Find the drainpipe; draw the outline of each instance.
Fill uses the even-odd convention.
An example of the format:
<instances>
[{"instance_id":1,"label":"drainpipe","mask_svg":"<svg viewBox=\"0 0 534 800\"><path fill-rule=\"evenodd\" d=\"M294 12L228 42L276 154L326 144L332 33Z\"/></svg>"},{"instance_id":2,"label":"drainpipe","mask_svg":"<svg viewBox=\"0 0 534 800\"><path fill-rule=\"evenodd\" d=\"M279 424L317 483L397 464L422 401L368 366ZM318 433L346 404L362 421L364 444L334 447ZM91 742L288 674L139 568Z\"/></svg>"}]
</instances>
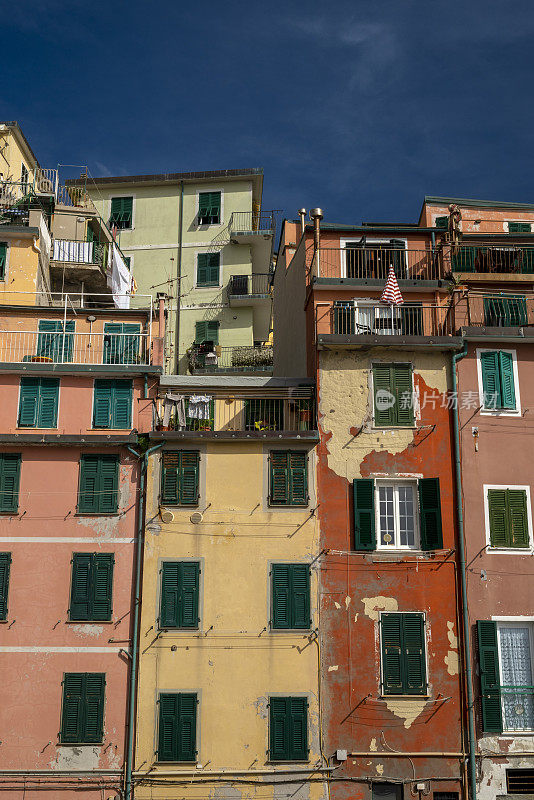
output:
<instances>
[{"instance_id":1,"label":"drainpipe","mask_svg":"<svg viewBox=\"0 0 534 800\"><path fill-rule=\"evenodd\" d=\"M133 753L135 707L138 652L138 637L141 585L141 572L143 548L143 535L145 487L145 480L149 455L163 446L166 442L161 442L141 454L129 446L127 448L141 463L141 468L137 506L138 520L135 562L135 583L132 644L128 712L128 731L125 774L125 800L132 800L133 796L132 787Z\"/></svg>"},{"instance_id":2,"label":"drainpipe","mask_svg":"<svg viewBox=\"0 0 534 800\"><path fill-rule=\"evenodd\" d=\"M182 260L183 224L183 193L184 185L183 180L180 183L180 200L179 211L178 234L177 269L176 311L175 340L175 374L179 374L179 354L180 332L180 316L181 294Z\"/></svg>"},{"instance_id":3,"label":"drainpipe","mask_svg":"<svg viewBox=\"0 0 534 800\"><path fill-rule=\"evenodd\" d=\"M468 612L465 551L464 542L464 530L460 452L459 427L459 415L457 397L457 383L456 364L467 355L467 342L464 342L462 350L452 355L452 384L453 396L456 400L453 416L456 504L458 528L458 549L461 583L462 605L462 619L464 650L468 720L469 779L471 800L476 800L477 787L476 780L474 706L472 682L470 632Z\"/></svg>"}]
</instances>

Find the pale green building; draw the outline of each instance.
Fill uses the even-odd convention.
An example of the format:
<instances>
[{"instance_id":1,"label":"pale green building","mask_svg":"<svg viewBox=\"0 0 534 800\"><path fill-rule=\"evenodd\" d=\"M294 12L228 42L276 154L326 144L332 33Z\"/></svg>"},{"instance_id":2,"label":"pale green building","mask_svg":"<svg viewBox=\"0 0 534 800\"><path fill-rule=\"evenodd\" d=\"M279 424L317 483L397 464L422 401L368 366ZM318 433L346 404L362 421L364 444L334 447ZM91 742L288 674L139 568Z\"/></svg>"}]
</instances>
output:
<instances>
[{"instance_id":1,"label":"pale green building","mask_svg":"<svg viewBox=\"0 0 534 800\"><path fill-rule=\"evenodd\" d=\"M261 211L263 170L257 169L108 177L89 182L84 179L69 181L70 185L84 185L99 213L117 233L117 240L130 265L139 295L167 293L167 373L217 373L232 372L264 373L272 370L272 349L270 345L271 307L270 277L275 223L275 214Z\"/></svg>"}]
</instances>

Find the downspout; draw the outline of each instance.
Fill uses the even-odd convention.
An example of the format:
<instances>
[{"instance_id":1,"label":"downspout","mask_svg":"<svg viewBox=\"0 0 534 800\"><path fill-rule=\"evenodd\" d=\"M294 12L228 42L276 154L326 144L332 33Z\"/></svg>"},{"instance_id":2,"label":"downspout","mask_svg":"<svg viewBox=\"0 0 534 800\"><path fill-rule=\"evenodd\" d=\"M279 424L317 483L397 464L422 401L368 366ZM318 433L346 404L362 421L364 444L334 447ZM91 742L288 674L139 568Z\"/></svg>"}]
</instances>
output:
<instances>
[{"instance_id":1,"label":"downspout","mask_svg":"<svg viewBox=\"0 0 534 800\"><path fill-rule=\"evenodd\" d=\"M452 355L452 386L453 396L456 400L453 417L456 505L458 528L458 549L461 583L462 607L462 619L464 650L464 661L465 667L468 722L469 778L471 800L476 800L477 787L476 780L474 706L472 682L470 632L468 612L465 551L464 542L464 529L459 430L459 415L457 397L457 383L456 364L467 355L467 342L464 342L462 350Z\"/></svg>"},{"instance_id":2,"label":"downspout","mask_svg":"<svg viewBox=\"0 0 534 800\"><path fill-rule=\"evenodd\" d=\"M184 183L182 179L180 182L180 202L179 211L178 234L177 269L176 312L175 341L175 374L179 374L179 356L180 334L181 279L182 275L182 254L183 232L183 193Z\"/></svg>"},{"instance_id":3,"label":"downspout","mask_svg":"<svg viewBox=\"0 0 534 800\"><path fill-rule=\"evenodd\" d=\"M141 574L143 547L144 514L145 508L145 480L149 455L163 446L166 442L161 442L141 454L129 446L127 448L140 462L141 469L137 505L138 521L135 560L135 584L133 618L133 627L128 712L128 731L125 772L125 800L132 800L133 741L134 741L135 705L138 653L138 635L140 604Z\"/></svg>"}]
</instances>

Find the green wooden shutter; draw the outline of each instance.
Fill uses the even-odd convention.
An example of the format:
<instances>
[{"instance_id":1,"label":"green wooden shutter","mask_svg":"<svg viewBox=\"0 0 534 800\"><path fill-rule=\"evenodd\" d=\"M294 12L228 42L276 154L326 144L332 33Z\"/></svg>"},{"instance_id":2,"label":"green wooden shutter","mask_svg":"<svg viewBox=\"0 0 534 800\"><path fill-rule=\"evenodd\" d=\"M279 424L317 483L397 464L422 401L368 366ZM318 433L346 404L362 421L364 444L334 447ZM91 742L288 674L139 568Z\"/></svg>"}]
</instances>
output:
<instances>
[{"instance_id":1,"label":"green wooden shutter","mask_svg":"<svg viewBox=\"0 0 534 800\"><path fill-rule=\"evenodd\" d=\"M195 760L196 752L196 731L197 695L193 693L184 693L180 694L161 694L159 698L159 725L158 748L158 761L190 762Z\"/></svg>"},{"instance_id":2,"label":"green wooden shutter","mask_svg":"<svg viewBox=\"0 0 534 800\"><path fill-rule=\"evenodd\" d=\"M39 379L40 383L39 392L39 407L38 412L37 427L42 428L55 428L57 425L57 418L59 399L59 379L43 377Z\"/></svg>"},{"instance_id":3,"label":"green wooden shutter","mask_svg":"<svg viewBox=\"0 0 534 800\"><path fill-rule=\"evenodd\" d=\"M404 660L402 650L402 614L381 614L382 676L384 694L403 694L405 685L405 675Z\"/></svg>"},{"instance_id":4,"label":"green wooden shutter","mask_svg":"<svg viewBox=\"0 0 534 800\"><path fill-rule=\"evenodd\" d=\"M405 665L405 684L404 689L406 694L424 694L426 690L426 669L424 623L424 618L422 614L403 614L402 618L403 624L403 653Z\"/></svg>"},{"instance_id":5,"label":"green wooden shutter","mask_svg":"<svg viewBox=\"0 0 534 800\"><path fill-rule=\"evenodd\" d=\"M427 478L419 480L418 488L419 493L421 535L421 548L424 550L437 550L443 548L441 507L439 478Z\"/></svg>"},{"instance_id":6,"label":"green wooden shutter","mask_svg":"<svg viewBox=\"0 0 534 800\"><path fill-rule=\"evenodd\" d=\"M193 693L183 693L178 695L178 716L177 747L176 760L180 762L191 762L195 760L196 752L196 730L197 696Z\"/></svg>"},{"instance_id":7,"label":"green wooden shutter","mask_svg":"<svg viewBox=\"0 0 534 800\"><path fill-rule=\"evenodd\" d=\"M176 760L177 748L178 716L178 695L174 694L161 694L159 698L159 720L158 743L158 761L163 762Z\"/></svg>"},{"instance_id":8,"label":"green wooden shutter","mask_svg":"<svg viewBox=\"0 0 534 800\"><path fill-rule=\"evenodd\" d=\"M290 564L273 564L271 573L272 593L272 627L275 629L291 629L291 595Z\"/></svg>"},{"instance_id":9,"label":"green wooden shutter","mask_svg":"<svg viewBox=\"0 0 534 800\"><path fill-rule=\"evenodd\" d=\"M11 553L3 552L0 555L0 620L7 620L9 582L11 559Z\"/></svg>"},{"instance_id":10,"label":"green wooden shutter","mask_svg":"<svg viewBox=\"0 0 534 800\"><path fill-rule=\"evenodd\" d=\"M203 321L197 321L195 324L195 344L201 344L203 342L208 340L207 332L207 322Z\"/></svg>"},{"instance_id":11,"label":"green wooden shutter","mask_svg":"<svg viewBox=\"0 0 534 800\"><path fill-rule=\"evenodd\" d=\"M477 626L481 691L481 696L483 731L490 733L501 733L503 728L501 702L500 675L497 636L497 624L492 621L477 621Z\"/></svg>"},{"instance_id":12,"label":"green wooden shutter","mask_svg":"<svg viewBox=\"0 0 534 800\"><path fill-rule=\"evenodd\" d=\"M449 218L446 214L445 216L440 216L435 218L435 227L439 229L448 229L448 224Z\"/></svg>"},{"instance_id":13,"label":"green wooden shutter","mask_svg":"<svg viewBox=\"0 0 534 800\"><path fill-rule=\"evenodd\" d=\"M21 455L14 453L5 453L0 455L0 511L17 513L18 508Z\"/></svg>"},{"instance_id":14,"label":"green wooden shutter","mask_svg":"<svg viewBox=\"0 0 534 800\"><path fill-rule=\"evenodd\" d=\"M161 485L161 500L163 504L174 505L179 504L178 491L178 474L180 463L180 452L167 451L162 454Z\"/></svg>"},{"instance_id":15,"label":"green wooden shutter","mask_svg":"<svg viewBox=\"0 0 534 800\"><path fill-rule=\"evenodd\" d=\"M218 286L220 279L220 253L203 253L197 255L197 286Z\"/></svg>"},{"instance_id":16,"label":"green wooden shutter","mask_svg":"<svg viewBox=\"0 0 534 800\"><path fill-rule=\"evenodd\" d=\"M132 226L133 197L113 197L111 200L111 206L110 225L115 226L120 229L131 228Z\"/></svg>"},{"instance_id":17,"label":"green wooden shutter","mask_svg":"<svg viewBox=\"0 0 534 800\"><path fill-rule=\"evenodd\" d=\"M506 492L508 518L509 540L509 546L520 548L529 548L529 536L526 492L523 490L518 490L508 489Z\"/></svg>"},{"instance_id":18,"label":"green wooden shutter","mask_svg":"<svg viewBox=\"0 0 534 800\"><path fill-rule=\"evenodd\" d=\"M106 513L111 514L116 512L118 507L118 457L113 455L83 455L80 464L80 478L78 512L83 513Z\"/></svg>"},{"instance_id":19,"label":"green wooden shutter","mask_svg":"<svg viewBox=\"0 0 534 800\"><path fill-rule=\"evenodd\" d=\"M113 393L113 381L102 379L97 379L94 383L93 408L93 428L111 428Z\"/></svg>"},{"instance_id":20,"label":"green wooden shutter","mask_svg":"<svg viewBox=\"0 0 534 800\"><path fill-rule=\"evenodd\" d=\"M99 504L99 513L107 513L111 514L116 513L118 506L118 480L119 464L117 456L109 455L100 456Z\"/></svg>"},{"instance_id":21,"label":"green wooden shutter","mask_svg":"<svg viewBox=\"0 0 534 800\"><path fill-rule=\"evenodd\" d=\"M291 627L294 629L309 629L311 626L310 603L310 569L308 565L304 564L293 564L291 567Z\"/></svg>"},{"instance_id":22,"label":"green wooden shutter","mask_svg":"<svg viewBox=\"0 0 534 800\"><path fill-rule=\"evenodd\" d=\"M308 501L308 496L307 453L300 451L289 451L288 455L289 465L289 505L306 505Z\"/></svg>"},{"instance_id":23,"label":"green wooden shutter","mask_svg":"<svg viewBox=\"0 0 534 800\"><path fill-rule=\"evenodd\" d=\"M124 380L117 380L113 382L112 391L113 395L112 402L112 412L111 427L117 429L131 429L132 403L133 386L132 381Z\"/></svg>"},{"instance_id":24,"label":"green wooden shutter","mask_svg":"<svg viewBox=\"0 0 534 800\"><path fill-rule=\"evenodd\" d=\"M66 363L72 361L72 355L74 343L74 338L75 324L74 320L68 320L63 331L63 322L59 321L44 320L40 320L38 327L39 332L38 336L37 351L37 356L50 358L54 363Z\"/></svg>"},{"instance_id":25,"label":"green wooden shutter","mask_svg":"<svg viewBox=\"0 0 534 800\"><path fill-rule=\"evenodd\" d=\"M79 743L83 742L83 721L85 688L84 673L64 674L63 685L62 720L60 737L62 743Z\"/></svg>"},{"instance_id":26,"label":"green wooden shutter","mask_svg":"<svg viewBox=\"0 0 534 800\"><path fill-rule=\"evenodd\" d=\"M114 567L114 557L112 553L98 553L93 555L92 572L92 619L99 621L110 621L112 613L113 571Z\"/></svg>"},{"instance_id":27,"label":"green wooden shutter","mask_svg":"<svg viewBox=\"0 0 534 800\"><path fill-rule=\"evenodd\" d=\"M385 396L387 400L386 392L394 398L394 386L392 376L392 369L390 364L377 363L373 365L374 410L374 423L376 427L394 425L396 420L394 404L390 407L385 408L381 406L380 402L377 403L377 397Z\"/></svg>"},{"instance_id":28,"label":"green wooden shutter","mask_svg":"<svg viewBox=\"0 0 534 800\"><path fill-rule=\"evenodd\" d=\"M531 233L531 223L512 222L508 222L508 229L509 233Z\"/></svg>"},{"instance_id":29,"label":"green wooden shutter","mask_svg":"<svg viewBox=\"0 0 534 800\"><path fill-rule=\"evenodd\" d=\"M354 549L358 550L371 551L376 549L375 518L374 495L374 481L371 479L353 479L354 530Z\"/></svg>"},{"instance_id":30,"label":"green wooden shutter","mask_svg":"<svg viewBox=\"0 0 534 800\"><path fill-rule=\"evenodd\" d=\"M499 407L505 408L516 409L516 404L513 369L513 354L507 351L499 351L500 384L501 406Z\"/></svg>"},{"instance_id":31,"label":"green wooden shutter","mask_svg":"<svg viewBox=\"0 0 534 800\"><path fill-rule=\"evenodd\" d=\"M199 194L199 209L198 214L199 224L214 224L219 223L220 219L221 199L221 192L204 192Z\"/></svg>"},{"instance_id":32,"label":"green wooden shutter","mask_svg":"<svg viewBox=\"0 0 534 800\"><path fill-rule=\"evenodd\" d=\"M181 589L179 599L179 627L184 628L197 628L199 621L199 578L200 566L198 562L181 562Z\"/></svg>"},{"instance_id":33,"label":"green wooden shutter","mask_svg":"<svg viewBox=\"0 0 534 800\"><path fill-rule=\"evenodd\" d=\"M490 533L490 542L492 547L505 547L509 546L510 536L507 510L506 495L506 490L488 489L488 502Z\"/></svg>"},{"instance_id":34,"label":"green wooden shutter","mask_svg":"<svg viewBox=\"0 0 534 800\"><path fill-rule=\"evenodd\" d=\"M105 675L101 673L86 673L85 678L85 698L83 742L90 743L98 743L102 741L103 733L104 700L105 688Z\"/></svg>"},{"instance_id":35,"label":"green wooden shutter","mask_svg":"<svg viewBox=\"0 0 534 800\"><path fill-rule=\"evenodd\" d=\"M270 761L287 761L308 760L308 703L306 698L298 697L271 697L269 701L270 717Z\"/></svg>"},{"instance_id":36,"label":"green wooden shutter","mask_svg":"<svg viewBox=\"0 0 534 800\"><path fill-rule=\"evenodd\" d=\"M501 408L502 404L501 389L499 374L499 355L497 352L483 351L480 356L484 401L484 408L489 409Z\"/></svg>"},{"instance_id":37,"label":"green wooden shutter","mask_svg":"<svg viewBox=\"0 0 534 800\"><path fill-rule=\"evenodd\" d=\"M71 594L70 601L69 618L72 620L90 620L92 616L91 577L92 554L88 553L74 553L72 561Z\"/></svg>"},{"instance_id":38,"label":"green wooden shutter","mask_svg":"<svg viewBox=\"0 0 534 800\"><path fill-rule=\"evenodd\" d=\"M412 377L412 368L410 364L394 364L392 368L395 404L392 410L395 425L413 425L413 403L412 396L413 392Z\"/></svg>"},{"instance_id":39,"label":"green wooden shutter","mask_svg":"<svg viewBox=\"0 0 534 800\"><path fill-rule=\"evenodd\" d=\"M199 618L199 586L200 564L196 562L164 562L162 566L161 595L159 628L198 628Z\"/></svg>"},{"instance_id":40,"label":"green wooden shutter","mask_svg":"<svg viewBox=\"0 0 534 800\"><path fill-rule=\"evenodd\" d=\"M22 377L20 384L19 406L18 427L37 427L37 422L39 399L39 393L40 379L37 377Z\"/></svg>"},{"instance_id":41,"label":"green wooden shutter","mask_svg":"<svg viewBox=\"0 0 534 800\"><path fill-rule=\"evenodd\" d=\"M271 451L269 464L270 468L270 503L277 505L289 505L289 455L287 451Z\"/></svg>"},{"instance_id":42,"label":"green wooden shutter","mask_svg":"<svg viewBox=\"0 0 534 800\"><path fill-rule=\"evenodd\" d=\"M288 702L287 698L278 698L271 697L269 702L270 714L270 724L269 728L270 736L270 761L280 761L289 760L290 747L289 746L289 723L287 710Z\"/></svg>"},{"instance_id":43,"label":"green wooden shutter","mask_svg":"<svg viewBox=\"0 0 534 800\"><path fill-rule=\"evenodd\" d=\"M6 276L7 256L7 242L0 242L0 280L4 281Z\"/></svg>"},{"instance_id":44,"label":"green wooden shutter","mask_svg":"<svg viewBox=\"0 0 534 800\"><path fill-rule=\"evenodd\" d=\"M180 451L180 458L179 491L179 505L194 505L198 504L199 496L199 461L200 455L198 451Z\"/></svg>"},{"instance_id":45,"label":"green wooden shutter","mask_svg":"<svg viewBox=\"0 0 534 800\"><path fill-rule=\"evenodd\" d=\"M138 363L140 355L140 338L141 328L140 324L128 323L105 323L104 328L104 364L133 364Z\"/></svg>"},{"instance_id":46,"label":"green wooden shutter","mask_svg":"<svg viewBox=\"0 0 534 800\"><path fill-rule=\"evenodd\" d=\"M306 698L298 697L288 698L289 724L289 738L290 760L307 760L308 756L308 731L307 715L308 704Z\"/></svg>"},{"instance_id":47,"label":"green wooden shutter","mask_svg":"<svg viewBox=\"0 0 534 800\"><path fill-rule=\"evenodd\" d=\"M163 562L162 567L160 610L159 627L164 628L179 627L179 609L180 573L180 562Z\"/></svg>"}]
</instances>

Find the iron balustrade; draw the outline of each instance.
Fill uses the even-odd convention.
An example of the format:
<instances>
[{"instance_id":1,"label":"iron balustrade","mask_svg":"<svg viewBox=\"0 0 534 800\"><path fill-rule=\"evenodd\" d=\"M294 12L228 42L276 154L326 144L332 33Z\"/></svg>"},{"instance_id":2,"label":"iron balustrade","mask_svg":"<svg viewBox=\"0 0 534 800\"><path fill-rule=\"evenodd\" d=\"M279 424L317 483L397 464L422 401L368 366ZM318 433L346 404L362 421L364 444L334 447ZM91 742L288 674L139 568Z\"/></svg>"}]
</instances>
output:
<instances>
[{"instance_id":1,"label":"iron balustrade","mask_svg":"<svg viewBox=\"0 0 534 800\"><path fill-rule=\"evenodd\" d=\"M270 295L271 274L253 274L251 275L233 275L230 279L227 293L231 296Z\"/></svg>"},{"instance_id":2,"label":"iron balustrade","mask_svg":"<svg viewBox=\"0 0 534 800\"><path fill-rule=\"evenodd\" d=\"M150 365L149 335L145 333L114 333L101 332L83 333L69 332L68 327L65 333L61 332L5 330L0 332L0 363L33 363L107 365L115 364L128 365Z\"/></svg>"},{"instance_id":3,"label":"iron balustrade","mask_svg":"<svg viewBox=\"0 0 534 800\"><path fill-rule=\"evenodd\" d=\"M319 248L311 260L311 276L319 278L339 278L362 280L376 280L385 281L388 275L389 267L393 266L397 278L405 280L438 280L444 277L441 251L426 249L409 249L390 247L368 246L348 246L344 248Z\"/></svg>"},{"instance_id":4,"label":"iron balustrade","mask_svg":"<svg viewBox=\"0 0 534 800\"><path fill-rule=\"evenodd\" d=\"M453 321L449 306L441 306L433 304L413 303L405 303L399 306L391 306L383 304L353 301L355 302L337 302L330 309L328 319L318 317L318 333L329 333L345 335L379 335L416 337L421 336L445 336L454 334Z\"/></svg>"},{"instance_id":5,"label":"iron balustrade","mask_svg":"<svg viewBox=\"0 0 534 800\"><path fill-rule=\"evenodd\" d=\"M199 345L195 345L188 351L189 365L190 371L194 373L208 373L224 371L231 372L264 371L272 371L273 365L273 346L235 346L231 347L215 345L213 347L205 343Z\"/></svg>"},{"instance_id":6,"label":"iron balustrade","mask_svg":"<svg viewBox=\"0 0 534 800\"><path fill-rule=\"evenodd\" d=\"M534 247L526 247L512 243L508 244L503 243L492 245L486 244L473 246L461 244L444 250L444 265L447 270L453 272L463 272L508 274L527 274L534 273Z\"/></svg>"},{"instance_id":7,"label":"iron balustrade","mask_svg":"<svg viewBox=\"0 0 534 800\"><path fill-rule=\"evenodd\" d=\"M486 293L470 293L458 298L454 308L454 318L456 327L484 327L497 328L522 327L534 325L534 298L525 294L512 292L508 293L503 292L498 294Z\"/></svg>"},{"instance_id":8,"label":"iron balustrade","mask_svg":"<svg viewBox=\"0 0 534 800\"><path fill-rule=\"evenodd\" d=\"M231 233L265 233L274 234L276 223L275 211L253 211L249 212L242 211L240 212L233 212L230 219L229 228Z\"/></svg>"}]
</instances>

